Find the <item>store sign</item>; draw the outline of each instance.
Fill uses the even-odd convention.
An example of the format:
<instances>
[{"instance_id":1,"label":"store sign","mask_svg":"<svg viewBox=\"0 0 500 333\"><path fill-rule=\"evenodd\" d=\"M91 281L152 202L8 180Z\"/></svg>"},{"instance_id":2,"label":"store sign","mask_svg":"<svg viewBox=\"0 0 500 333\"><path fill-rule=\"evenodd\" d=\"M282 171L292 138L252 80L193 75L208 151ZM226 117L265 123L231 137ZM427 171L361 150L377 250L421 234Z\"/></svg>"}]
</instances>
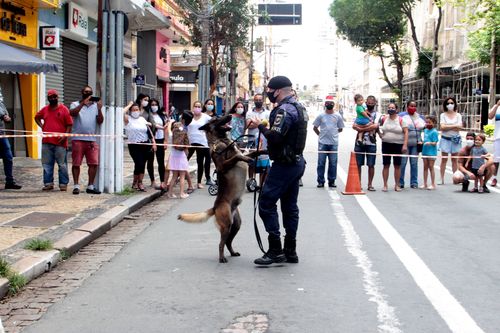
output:
<instances>
[{"instance_id":1,"label":"store sign","mask_svg":"<svg viewBox=\"0 0 500 333\"><path fill-rule=\"evenodd\" d=\"M68 30L76 34L86 38L88 37L89 22L87 10L73 3L68 3Z\"/></svg>"},{"instance_id":2,"label":"store sign","mask_svg":"<svg viewBox=\"0 0 500 333\"><path fill-rule=\"evenodd\" d=\"M141 75L136 75L136 77L134 79L135 84L139 86L144 86L146 84L145 75L143 74L139 74Z\"/></svg>"},{"instance_id":3,"label":"store sign","mask_svg":"<svg viewBox=\"0 0 500 333\"><path fill-rule=\"evenodd\" d=\"M33 11L31 8L27 8L13 4L12 2L6 2L2 1L0 5L1 12L0 13L0 40L2 40L29 47L36 48L37 44L37 28L38 22L37 11Z\"/></svg>"},{"instance_id":4,"label":"store sign","mask_svg":"<svg viewBox=\"0 0 500 333\"><path fill-rule=\"evenodd\" d=\"M196 72L190 71L171 71L169 77L171 82L174 83L195 83L196 81Z\"/></svg>"},{"instance_id":5,"label":"store sign","mask_svg":"<svg viewBox=\"0 0 500 333\"><path fill-rule=\"evenodd\" d=\"M40 49L45 50L52 49L56 49L60 47L60 33L59 28L57 28L53 26L43 26L41 27L40 28Z\"/></svg>"},{"instance_id":6,"label":"store sign","mask_svg":"<svg viewBox=\"0 0 500 333\"><path fill-rule=\"evenodd\" d=\"M169 39L164 36L158 32L156 34L156 74L161 78L168 78L170 71L170 56L168 47Z\"/></svg>"}]
</instances>

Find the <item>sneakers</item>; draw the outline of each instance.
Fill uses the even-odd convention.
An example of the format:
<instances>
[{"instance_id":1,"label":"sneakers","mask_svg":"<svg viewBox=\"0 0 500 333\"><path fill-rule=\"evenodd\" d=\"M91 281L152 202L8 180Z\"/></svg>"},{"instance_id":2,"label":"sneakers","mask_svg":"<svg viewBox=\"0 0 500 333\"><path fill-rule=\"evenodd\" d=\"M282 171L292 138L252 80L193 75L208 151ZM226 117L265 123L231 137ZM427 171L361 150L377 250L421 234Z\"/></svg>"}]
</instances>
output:
<instances>
[{"instance_id":1,"label":"sneakers","mask_svg":"<svg viewBox=\"0 0 500 333\"><path fill-rule=\"evenodd\" d=\"M490 193L490 191L485 184L482 189L484 193Z\"/></svg>"},{"instance_id":2,"label":"sneakers","mask_svg":"<svg viewBox=\"0 0 500 333\"><path fill-rule=\"evenodd\" d=\"M299 179L299 187L302 187L303 185L302 179Z\"/></svg>"},{"instance_id":3,"label":"sneakers","mask_svg":"<svg viewBox=\"0 0 500 333\"><path fill-rule=\"evenodd\" d=\"M95 188L89 189L91 188L87 188L86 191L86 193L91 194L95 194L97 195L102 193L97 189Z\"/></svg>"},{"instance_id":4,"label":"sneakers","mask_svg":"<svg viewBox=\"0 0 500 333\"><path fill-rule=\"evenodd\" d=\"M317 186L317 188L323 188L324 187L324 183L318 183Z\"/></svg>"},{"instance_id":5,"label":"sneakers","mask_svg":"<svg viewBox=\"0 0 500 333\"><path fill-rule=\"evenodd\" d=\"M6 183L5 185L5 189L13 189L17 190L22 188L22 186L17 184L14 182L10 183Z\"/></svg>"},{"instance_id":6,"label":"sneakers","mask_svg":"<svg viewBox=\"0 0 500 333\"><path fill-rule=\"evenodd\" d=\"M54 189L54 185L52 184L47 184L41 189L44 191L52 191Z\"/></svg>"},{"instance_id":7,"label":"sneakers","mask_svg":"<svg viewBox=\"0 0 500 333\"><path fill-rule=\"evenodd\" d=\"M337 187L335 183L335 181L331 182L329 182L328 187L331 188L336 188Z\"/></svg>"},{"instance_id":8,"label":"sneakers","mask_svg":"<svg viewBox=\"0 0 500 333\"><path fill-rule=\"evenodd\" d=\"M80 193L80 189L78 188L74 188L72 192L73 195L78 195Z\"/></svg>"},{"instance_id":9,"label":"sneakers","mask_svg":"<svg viewBox=\"0 0 500 333\"><path fill-rule=\"evenodd\" d=\"M215 183L210 179L206 181L206 185L211 186L211 185L215 185Z\"/></svg>"},{"instance_id":10,"label":"sneakers","mask_svg":"<svg viewBox=\"0 0 500 333\"><path fill-rule=\"evenodd\" d=\"M65 184L60 184L59 187L60 191L67 191L67 185Z\"/></svg>"}]
</instances>

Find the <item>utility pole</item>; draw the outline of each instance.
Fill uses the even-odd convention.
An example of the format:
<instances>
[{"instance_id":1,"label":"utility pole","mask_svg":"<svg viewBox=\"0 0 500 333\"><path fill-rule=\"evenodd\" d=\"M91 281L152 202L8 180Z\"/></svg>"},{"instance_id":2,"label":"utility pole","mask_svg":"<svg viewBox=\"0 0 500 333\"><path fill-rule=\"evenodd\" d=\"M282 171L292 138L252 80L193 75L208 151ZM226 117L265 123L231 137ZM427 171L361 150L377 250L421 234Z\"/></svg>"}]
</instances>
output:
<instances>
[{"instance_id":1,"label":"utility pole","mask_svg":"<svg viewBox=\"0 0 500 333\"><path fill-rule=\"evenodd\" d=\"M492 32L491 40L490 63L490 75L489 98L489 110L491 110L496 103L496 60L500 47L496 42L496 28L494 28Z\"/></svg>"},{"instance_id":2,"label":"utility pole","mask_svg":"<svg viewBox=\"0 0 500 333\"><path fill-rule=\"evenodd\" d=\"M254 44L254 18L252 17L251 31L251 35L250 54L250 61L248 85L249 89L248 88L250 97L254 96L253 91L253 64Z\"/></svg>"},{"instance_id":3,"label":"utility pole","mask_svg":"<svg viewBox=\"0 0 500 333\"><path fill-rule=\"evenodd\" d=\"M202 39L201 62L199 69L198 86L198 99L203 103L209 97L210 87L210 67L208 54L208 50L210 35L210 26L209 22L210 14L210 9L208 5L208 0L201 0L201 15Z\"/></svg>"},{"instance_id":4,"label":"utility pole","mask_svg":"<svg viewBox=\"0 0 500 333\"><path fill-rule=\"evenodd\" d=\"M231 105L235 105L233 104L236 103L236 93L237 89L236 78L236 71L237 63L236 52L237 48L233 46L230 46L230 79L231 83L230 92L230 101Z\"/></svg>"}]
</instances>

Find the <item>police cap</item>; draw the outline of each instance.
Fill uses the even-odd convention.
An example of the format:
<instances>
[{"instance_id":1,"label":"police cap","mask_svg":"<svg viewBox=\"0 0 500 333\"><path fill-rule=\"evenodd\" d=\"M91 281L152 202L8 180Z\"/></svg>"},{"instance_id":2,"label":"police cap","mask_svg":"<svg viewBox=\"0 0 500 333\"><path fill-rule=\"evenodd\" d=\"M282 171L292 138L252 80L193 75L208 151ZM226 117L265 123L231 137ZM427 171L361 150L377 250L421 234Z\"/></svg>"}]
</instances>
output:
<instances>
[{"instance_id":1,"label":"police cap","mask_svg":"<svg viewBox=\"0 0 500 333\"><path fill-rule=\"evenodd\" d=\"M281 89L287 87L291 87L292 85L292 83L287 77L283 76L274 76L268 83L268 88L276 90L277 89Z\"/></svg>"}]
</instances>

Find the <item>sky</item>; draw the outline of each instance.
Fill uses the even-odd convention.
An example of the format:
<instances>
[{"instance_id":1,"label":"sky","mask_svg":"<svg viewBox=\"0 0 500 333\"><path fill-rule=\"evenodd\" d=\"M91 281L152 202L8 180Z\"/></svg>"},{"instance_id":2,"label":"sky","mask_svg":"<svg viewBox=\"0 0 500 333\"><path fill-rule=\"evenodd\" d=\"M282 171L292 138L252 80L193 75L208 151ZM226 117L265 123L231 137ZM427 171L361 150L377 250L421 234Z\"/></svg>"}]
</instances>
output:
<instances>
[{"instance_id":1,"label":"sky","mask_svg":"<svg viewBox=\"0 0 500 333\"><path fill-rule=\"evenodd\" d=\"M334 21L329 15L329 6L333 0L291 0L286 3L302 3L302 26L257 26L255 36L266 36L271 39L273 44L281 46L272 48L275 54L274 63L274 74L287 76L302 89L304 85L310 87L314 84L319 84L323 86L334 84L333 79L336 62L336 35L334 29ZM263 66L262 55L256 54L256 58L261 56L256 62L256 67ZM283 39L286 42L280 43Z\"/></svg>"}]
</instances>

